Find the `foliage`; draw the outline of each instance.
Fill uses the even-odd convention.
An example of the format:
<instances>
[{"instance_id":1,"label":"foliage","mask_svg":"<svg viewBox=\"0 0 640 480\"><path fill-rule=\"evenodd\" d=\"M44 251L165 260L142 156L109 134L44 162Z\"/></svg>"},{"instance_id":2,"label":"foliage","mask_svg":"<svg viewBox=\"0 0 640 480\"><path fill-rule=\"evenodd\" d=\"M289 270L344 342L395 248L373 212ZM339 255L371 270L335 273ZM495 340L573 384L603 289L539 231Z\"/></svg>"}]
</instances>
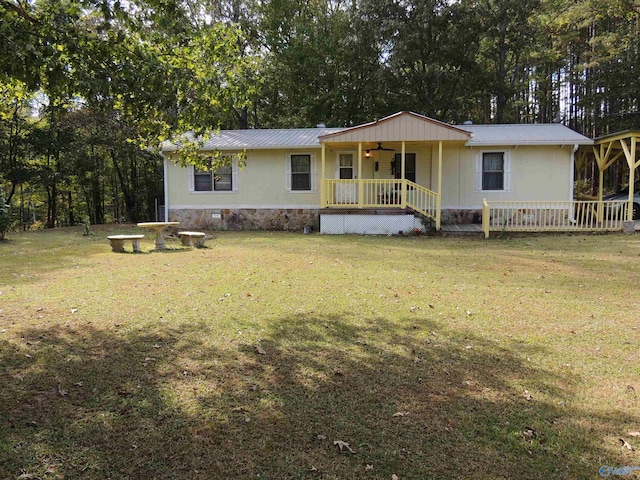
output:
<instances>
[{"instance_id":1,"label":"foliage","mask_svg":"<svg viewBox=\"0 0 640 480\"><path fill-rule=\"evenodd\" d=\"M0 181L7 185L7 203L17 201L21 223L34 222L33 213L48 226L71 225L87 214L95 224L117 220L150 219L154 213L156 199L162 197L162 159L152 151L168 140L180 145L175 160L182 164L214 168L229 160L218 152L199 153L200 142L217 129L277 127L348 126L370 121L401 110L412 110L446 122L508 123L561 122L582 133L595 136L640 126L639 102L640 14L637 0L456 0L308 0L32 0L0 0L0 35L4 47L0 52Z\"/></svg>"},{"instance_id":2,"label":"foliage","mask_svg":"<svg viewBox=\"0 0 640 480\"><path fill-rule=\"evenodd\" d=\"M10 206L5 202L4 194L0 190L0 240L4 239L6 234L12 227L14 222L11 216Z\"/></svg>"}]
</instances>

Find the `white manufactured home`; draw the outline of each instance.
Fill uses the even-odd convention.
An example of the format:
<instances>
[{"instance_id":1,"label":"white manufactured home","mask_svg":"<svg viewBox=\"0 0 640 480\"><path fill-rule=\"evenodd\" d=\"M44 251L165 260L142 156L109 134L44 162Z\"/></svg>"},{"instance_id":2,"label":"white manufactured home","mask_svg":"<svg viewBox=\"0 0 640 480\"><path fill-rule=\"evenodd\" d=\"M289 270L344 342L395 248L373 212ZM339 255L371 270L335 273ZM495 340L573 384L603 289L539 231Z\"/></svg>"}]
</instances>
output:
<instances>
[{"instance_id":1,"label":"white manufactured home","mask_svg":"<svg viewBox=\"0 0 640 480\"><path fill-rule=\"evenodd\" d=\"M266 229L277 230L300 230L310 226L325 233L356 233L393 234L432 226L438 231L444 224L482 224L483 205L487 202L573 202L574 156L579 147L592 145L593 141L560 124L500 125L449 125L412 112L401 112L377 121L350 128L324 128L220 131L203 144L202 153L217 151L233 157L240 153L247 164L241 169L235 157L231 165L214 172L179 166L171 160L177 146L165 146L165 213L167 221L179 221L184 228L238 230Z\"/></svg>"}]
</instances>

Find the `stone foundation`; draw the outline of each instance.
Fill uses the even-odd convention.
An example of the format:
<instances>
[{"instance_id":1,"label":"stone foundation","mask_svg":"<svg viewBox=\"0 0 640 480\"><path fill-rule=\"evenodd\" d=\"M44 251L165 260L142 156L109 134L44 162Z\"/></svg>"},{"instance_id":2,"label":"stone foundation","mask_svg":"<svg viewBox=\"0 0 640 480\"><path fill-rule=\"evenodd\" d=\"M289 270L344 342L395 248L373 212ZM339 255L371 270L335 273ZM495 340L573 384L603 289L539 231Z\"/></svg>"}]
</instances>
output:
<instances>
[{"instance_id":1,"label":"stone foundation","mask_svg":"<svg viewBox=\"0 0 640 480\"><path fill-rule=\"evenodd\" d=\"M441 224L482 224L482 209L464 209L466 210L458 209L447 209L441 211Z\"/></svg>"},{"instance_id":2,"label":"stone foundation","mask_svg":"<svg viewBox=\"0 0 640 480\"><path fill-rule=\"evenodd\" d=\"M169 221L175 221L180 222L180 229L211 230L229 230L233 231L248 230L259 230L302 231L304 227L312 226L314 231L318 231L319 221L318 210L314 209L179 209L169 209Z\"/></svg>"}]
</instances>

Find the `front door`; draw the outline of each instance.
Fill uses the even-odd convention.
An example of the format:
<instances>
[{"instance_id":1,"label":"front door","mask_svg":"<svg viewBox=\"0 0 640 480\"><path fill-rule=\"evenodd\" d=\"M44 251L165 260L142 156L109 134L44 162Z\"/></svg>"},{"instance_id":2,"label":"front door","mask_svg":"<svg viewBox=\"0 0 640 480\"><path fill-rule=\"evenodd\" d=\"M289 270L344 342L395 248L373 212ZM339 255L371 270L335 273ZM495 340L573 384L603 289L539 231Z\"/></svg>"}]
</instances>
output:
<instances>
[{"instance_id":1,"label":"front door","mask_svg":"<svg viewBox=\"0 0 640 480\"><path fill-rule=\"evenodd\" d=\"M354 152L338 152L336 162L336 178L342 180L353 180L357 178L357 172L355 162L356 156ZM350 181L336 183L334 193L335 198L334 199L335 203L344 204L357 203L357 193L356 182Z\"/></svg>"},{"instance_id":2,"label":"front door","mask_svg":"<svg viewBox=\"0 0 640 480\"><path fill-rule=\"evenodd\" d=\"M416 153L405 153L405 178L410 181L416 183ZM394 175L395 179L401 179L402 175L401 167L402 163L402 158L401 154L395 154L394 159Z\"/></svg>"}]
</instances>

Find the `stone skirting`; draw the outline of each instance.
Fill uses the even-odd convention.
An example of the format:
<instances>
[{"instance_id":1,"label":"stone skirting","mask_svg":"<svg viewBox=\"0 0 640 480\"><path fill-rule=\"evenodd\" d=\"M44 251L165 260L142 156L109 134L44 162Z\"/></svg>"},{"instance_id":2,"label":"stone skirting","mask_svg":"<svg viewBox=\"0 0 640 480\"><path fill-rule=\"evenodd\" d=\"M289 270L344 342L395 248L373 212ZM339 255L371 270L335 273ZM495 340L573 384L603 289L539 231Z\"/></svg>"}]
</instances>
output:
<instances>
[{"instance_id":1,"label":"stone skirting","mask_svg":"<svg viewBox=\"0 0 640 480\"><path fill-rule=\"evenodd\" d=\"M482 224L482 209L447 209L441 211L441 223L444 224Z\"/></svg>"},{"instance_id":2,"label":"stone skirting","mask_svg":"<svg viewBox=\"0 0 640 480\"><path fill-rule=\"evenodd\" d=\"M169 221L175 221L180 222L180 228L184 229L229 230L235 231L242 230L269 230L302 231L304 227L312 227L316 231L319 224L318 210L312 209L169 209Z\"/></svg>"}]
</instances>

